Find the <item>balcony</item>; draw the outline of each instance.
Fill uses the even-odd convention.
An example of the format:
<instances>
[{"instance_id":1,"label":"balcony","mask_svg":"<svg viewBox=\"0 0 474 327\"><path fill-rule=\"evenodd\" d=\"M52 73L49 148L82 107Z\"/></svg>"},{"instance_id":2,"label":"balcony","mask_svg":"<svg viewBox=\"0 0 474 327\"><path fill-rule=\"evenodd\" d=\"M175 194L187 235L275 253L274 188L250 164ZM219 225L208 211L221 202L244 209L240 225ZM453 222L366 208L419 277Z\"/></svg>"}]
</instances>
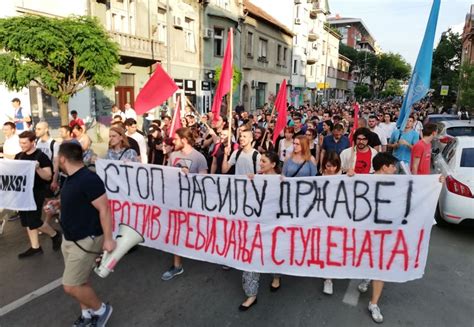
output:
<instances>
[{"instance_id":1,"label":"balcony","mask_svg":"<svg viewBox=\"0 0 474 327\"><path fill-rule=\"evenodd\" d=\"M316 63L318 59L315 51L310 51L307 56L307 57L306 61L308 65L312 65Z\"/></svg>"},{"instance_id":2,"label":"balcony","mask_svg":"<svg viewBox=\"0 0 474 327\"><path fill-rule=\"evenodd\" d=\"M153 43L153 52L152 49L152 43L151 39L119 32L110 32L112 38L118 43L120 48L119 52L121 57L126 57L149 60L154 62L158 59L162 58L164 54L164 45L155 40Z\"/></svg>"},{"instance_id":3,"label":"balcony","mask_svg":"<svg viewBox=\"0 0 474 327\"><path fill-rule=\"evenodd\" d=\"M308 36L308 40L309 42L313 42L317 40L318 39L318 35L312 30L310 32L309 30Z\"/></svg>"}]
</instances>

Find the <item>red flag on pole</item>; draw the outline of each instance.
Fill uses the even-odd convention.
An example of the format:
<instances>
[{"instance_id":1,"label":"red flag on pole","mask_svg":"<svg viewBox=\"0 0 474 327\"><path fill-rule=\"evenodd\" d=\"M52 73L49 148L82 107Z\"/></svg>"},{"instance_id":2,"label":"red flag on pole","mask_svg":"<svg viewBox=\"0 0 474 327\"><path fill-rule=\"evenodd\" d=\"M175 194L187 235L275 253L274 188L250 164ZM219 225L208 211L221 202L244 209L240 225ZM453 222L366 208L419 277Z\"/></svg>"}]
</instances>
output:
<instances>
[{"instance_id":1,"label":"red flag on pole","mask_svg":"<svg viewBox=\"0 0 474 327\"><path fill-rule=\"evenodd\" d=\"M173 138L175 134L176 130L177 130L182 127L181 116L181 112L180 114L181 108L181 101L180 97L178 97L176 103L176 105L173 117L170 128L169 135L170 138Z\"/></svg>"},{"instance_id":2,"label":"red flag on pole","mask_svg":"<svg viewBox=\"0 0 474 327\"><path fill-rule=\"evenodd\" d=\"M350 133L349 139L350 139L351 146L353 146L353 135L355 131L358 127L359 109L359 105L356 101L353 106L354 112L353 121L353 125L352 129Z\"/></svg>"},{"instance_id":3,"label":"red flag on pole","mask_svg":"<svg viewBox=\"0 0 474 327\"><path fill-rule=\"evenodd\" d=\"M275 125L275 129L273 135L273 144L275 144L277 138L280 133L285 127L287 123L287 108L286 85L286 80L284 80L280 86L275 102L275 108L278 113L277 121Z\"/></svg>"},{"instance_id":4,"label":"red flag on pole","mask_svg":"<svg viewBox=\"0 0 474 327\"><path fill-rule=\"evenodd\" d=\"M215 122L219 120L220 114L222 99L230 90L232 86L233 64L232 52L233 42L233 31L231 27L228 33L228 38L223 60L221 74L216 91L213 102L212 106L213 120ZM228 108L228 110L232 110L232 108Z\"/></svg>"},{"instance_id":5,"label":"red flag on pole","mask_svg":"<svg viewBox=\"0 0 474 327\"><path fill-rule=\"evenodd\" d=\"M178 87L173 80L163 69L160 64L157 64L155 71L152 76L147 82L141 90L138 95L135 102L135 109L137 114L142 114L160 105L178 90Z\"/></svg>"}]
</instances>

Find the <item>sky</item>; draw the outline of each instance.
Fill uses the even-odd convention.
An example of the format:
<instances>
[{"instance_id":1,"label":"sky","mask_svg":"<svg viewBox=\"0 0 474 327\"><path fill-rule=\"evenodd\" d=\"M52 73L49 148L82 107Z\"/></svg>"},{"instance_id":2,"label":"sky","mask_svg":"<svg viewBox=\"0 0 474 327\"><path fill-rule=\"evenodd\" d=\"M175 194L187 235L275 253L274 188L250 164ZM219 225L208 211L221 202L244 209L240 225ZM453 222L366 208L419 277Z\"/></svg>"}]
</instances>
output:
<instances>
[{"instance_id":1,"label":"sky","mask_svg":"<svg viewBox=\"0 0 474 327\"><path fill-rule=\"evenodd\" d=\"M338 14L342 17L361 18L384 52L393 52L400 53L413 67L417 56L423 37L433 0L328 0L332 16ZM472 0L442 0L438 21L435 40L435 47L439 40L441 33L454 25L464 25L465 16L470 11L470 5L474 3ZM284 23L289 25L291 20L286 13L283 5L278 7L276 3L286 4L295 2L288 0L250 0L271 14Z\"/></svg>"}]
</instances>

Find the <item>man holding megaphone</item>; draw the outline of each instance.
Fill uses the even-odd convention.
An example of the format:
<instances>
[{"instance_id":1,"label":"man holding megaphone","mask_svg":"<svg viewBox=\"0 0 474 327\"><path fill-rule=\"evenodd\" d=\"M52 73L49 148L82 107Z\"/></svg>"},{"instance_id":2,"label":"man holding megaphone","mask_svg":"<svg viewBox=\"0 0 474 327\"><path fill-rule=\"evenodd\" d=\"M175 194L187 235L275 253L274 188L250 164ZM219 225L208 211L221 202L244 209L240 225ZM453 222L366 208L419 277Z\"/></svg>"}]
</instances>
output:
<instances>
[{"instance_id":1,"label":"man holding megaphone","mask_svg":"<svg viewBox=\"0 0 474 327\"><path fill-rule=\"evenodd\" d=\"M64 238L61 249L64 257L65 267L62 280L64 291L80 303L82 313L78 319L74 322L73 326L105 326L112 312L112 306L101 301L92 288L89 280L90 274L94 267L98 256L102 251L111 252L115 249L116 243L112 235L112 221L104 185L100 177L84 166L81 146L75 143L70 142L61 144L58 152L59 166L68 176L61 191L60 200L49 201L44 210L52 212L61 209L61 222Z\"/></svg>"}]
</instances>

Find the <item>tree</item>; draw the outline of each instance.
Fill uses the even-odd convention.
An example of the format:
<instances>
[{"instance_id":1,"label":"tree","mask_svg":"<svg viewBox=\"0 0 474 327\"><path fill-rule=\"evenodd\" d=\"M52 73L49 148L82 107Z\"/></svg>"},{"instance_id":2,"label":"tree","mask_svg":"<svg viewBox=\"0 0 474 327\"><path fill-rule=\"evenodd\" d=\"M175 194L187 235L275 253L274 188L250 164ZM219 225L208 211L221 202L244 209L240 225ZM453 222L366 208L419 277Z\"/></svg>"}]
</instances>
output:
<instances>
[{"instance_id":1,"label":"tree","mask_svg":"<svg viewBox=\"0 0 474 327\"><path fill-rule=\"evenodd\" d=\"M233 91L237 90L240 84L242 78L242 74L240 70L239 70L237 66L233 65ZM215 72L214 81L216 85L217 85L220 79L222 68L222 67L218 66L220 67L216 67Z\"/></svg>"},{"instance_id":2,"label":"tree","mask_svg":"<svg viewBox=\"0 0 474 327\"><path fill-rule=\"evenodd\" d=\"M378 60L376 68L370 74L373 84L376 96L384 89L387 82L392 79L399 80L404 80L409 78L411 70L411 66L406 62L400 54L388 53L383 53L378 56Z\"/></svg>"},{"instance_id":3,"label":"tree","mask_svg":"<svg viewBox=\"0 0 474 327\"><path fill-rule=\"evenodd\" d=\"M474 109L474 65L470 64L467 62L461 66L461 72L459 80L459 105L468 107L470 110Z\"/></svg>"},{"instance_id":4,"label":"tree","mask_svg":"<svg viewBox=\"0 0 474 327\"><path fill-rule=\"evenodd\" d=\"M462 50L462 45L461 36L457 33L453 33L449 28L448 31L442 34L440 41L433 54L433 59L431 79L431 88L435 90L433 94L433 99L436 103L450 106L456 99L458 88ZM441 96L440 93L442 85L449 85L449 92L447 96Z\"/></svg>"},{"instance_id":5,"label":"tree","mask_svg":"<svg viewBox=\"0 0 474 327\"><path fill-rule=\"evenodd\" d=\"M384 89L380 94L384 98L392 96L403 96L403 90L401 86L400 80L394 79L389 79L386 83Z\"/></svg>"},{"instance_id":6,"label":"tree","mask_svg":"<svg viewBox=\"0 0 474 327\"><path fill-rule=\"evenodd\" d=\"M119 77L117 66L119 62L118 45L110 39L107 33L97 19L85 16L62 18L53 18L38 16L21 16L9 18L0 19L0 49L5 50L0 56L0 81L5 83L8 88L18 90L34 82L47 94L57 98L60 110L61 124L68 124L68 103L71 97L85 87L99 85L111 88Z\"/></svg>"},{"instance_id":7,"label":"tree","mask_svg":"<svg viewBox=\"0 0 474 327\"><path fill-rule=\"evenodd\" d=\"M372 95L370 91L368 86L364 84L359 84L355 86L354 90L354 94L357 100L361 101L363 99L367 99L372 97Z\"/></svg>"}]
</instances>

